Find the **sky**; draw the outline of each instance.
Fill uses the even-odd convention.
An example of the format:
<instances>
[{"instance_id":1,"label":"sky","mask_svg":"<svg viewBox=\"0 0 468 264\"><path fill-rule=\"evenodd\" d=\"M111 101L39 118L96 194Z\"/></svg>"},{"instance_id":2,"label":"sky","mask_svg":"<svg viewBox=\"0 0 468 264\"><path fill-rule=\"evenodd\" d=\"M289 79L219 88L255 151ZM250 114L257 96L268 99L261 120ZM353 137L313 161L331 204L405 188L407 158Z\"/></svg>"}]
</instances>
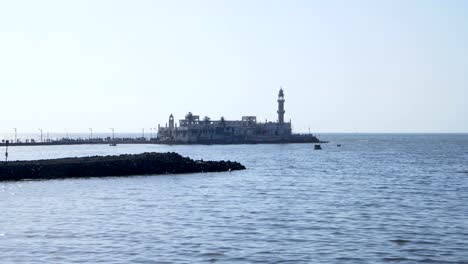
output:
<instances>
[{"instance_id":1,"label":"sky","mask_svg":"<svg viewBox=\"0 0 468 264\"><path fill-rule=\"evenodd\" d=\"M387 132L418 133L468 132L468 1L443 0L341 1L255 0L217 1L146 1L142 0L128 1L47 1L0 0L0 133L10 133L15 127L20 132L37 132L39 128L49 131L87 132L90 127L97 131L108 131L111 127L120 132L132 132L164 125L171 113L179 120L188 112L217 119L222 116L231 121L246 115L256 115L258 120L277 121L277 96L280 86L285 90L286 121L291 118L294 132L306 132L309 128L314 133L337 132L383 133Z\"/></svg>"}]
</instances>

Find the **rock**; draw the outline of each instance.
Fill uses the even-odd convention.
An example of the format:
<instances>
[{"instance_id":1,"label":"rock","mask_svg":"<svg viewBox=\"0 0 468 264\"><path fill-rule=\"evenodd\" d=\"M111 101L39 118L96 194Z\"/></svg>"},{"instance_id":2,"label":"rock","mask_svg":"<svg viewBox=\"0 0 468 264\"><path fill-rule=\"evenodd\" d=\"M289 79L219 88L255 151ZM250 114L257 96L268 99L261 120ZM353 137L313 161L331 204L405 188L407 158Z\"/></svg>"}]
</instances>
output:
<instances>
[{"instance_id":1,"label":"rock","mask_svg":"<svg viewBox=\"0 0 468 264\"><path fill-rule=\"evenodd\" d=\"M83 177L108 177L138 175L173 174L205 172L217 172L246 169L243 165L237 162L225 161L195 161L189 158L176 153L143 153L143 154L111 156L98 156L75 158L68 158L44 160L22 161L16 161L5 163L0 163L0 181L12 181L30 179L34 180L43 179L76 178Z\"/></svg>"}]
</instances>

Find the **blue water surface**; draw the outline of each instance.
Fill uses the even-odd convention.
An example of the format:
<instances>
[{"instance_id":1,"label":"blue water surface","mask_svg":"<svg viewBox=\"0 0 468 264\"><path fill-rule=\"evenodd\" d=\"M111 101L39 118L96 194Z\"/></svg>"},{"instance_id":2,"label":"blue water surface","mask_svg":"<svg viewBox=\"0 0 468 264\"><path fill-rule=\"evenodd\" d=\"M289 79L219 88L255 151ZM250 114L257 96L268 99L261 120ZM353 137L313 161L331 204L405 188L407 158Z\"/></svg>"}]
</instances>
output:
<instances>
[{"instance_id":1,"label":"blue water surface","mask_svg":"<svg viewBox=\"0 0 468 264\"><path fill-rule=\"evenodd\" d=\"M236 160L247 166L248 170L235 172L89 179L8 182L0 182L0 263L9 263L297 263L468 263L468 134L327 134L320 137L331 142L314 151L312 144L179 146L149 145L119 145L115 148L105 145L10 147L10 158L19 160L113 154L174 151L193 158L209 160Z\"/></svg>"}]
</instances>

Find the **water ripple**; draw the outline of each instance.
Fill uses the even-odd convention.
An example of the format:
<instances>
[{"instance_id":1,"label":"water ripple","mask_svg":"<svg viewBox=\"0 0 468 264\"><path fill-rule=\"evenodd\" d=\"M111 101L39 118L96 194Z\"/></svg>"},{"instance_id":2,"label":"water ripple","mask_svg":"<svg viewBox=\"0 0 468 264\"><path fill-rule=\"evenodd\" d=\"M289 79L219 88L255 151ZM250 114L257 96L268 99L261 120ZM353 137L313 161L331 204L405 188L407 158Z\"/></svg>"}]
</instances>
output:
<instances>
[{"instance_id":1,"label":"water ripple","mask_svg":"<svg viewBox=\"0 0 468 264\"><path fill-rule=\"evenodd\" d=\"M323 145L323 151L313 151L310 145L178 146L125 145L112 148L105 146L12 147L11 156L20 159L34 159L38 153L52 157L88 155L94 153L113 154L152 151L174 151L198 159L226 159L242 161L249 169L245 171L229 173L212 173L172 176L44 181L28 181L17 183L0 183L0 259L4 263L231 263L468 263L468 177L462 177L468 174L468 135L327 135L326 140L341 142L342 147L338 148L333 144Z\"/></svg>"}]
</instances>

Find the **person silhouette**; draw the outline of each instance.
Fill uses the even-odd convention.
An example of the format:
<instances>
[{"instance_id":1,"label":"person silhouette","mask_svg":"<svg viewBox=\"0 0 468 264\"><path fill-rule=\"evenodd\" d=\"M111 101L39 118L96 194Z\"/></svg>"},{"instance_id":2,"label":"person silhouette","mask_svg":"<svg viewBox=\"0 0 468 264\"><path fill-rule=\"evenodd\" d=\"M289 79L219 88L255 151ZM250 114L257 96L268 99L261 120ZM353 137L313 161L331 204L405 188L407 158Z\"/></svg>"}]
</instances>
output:
<instances>
[{"instance_id":1,"label":"person silhouette","mask_svg":"<svg viewBox=\"0 0 468 264\"><path fill-rule=\"evenodd\" d=\"M5 162L9 161L8 160L8 150L9 140L6 140L5 144L6 148L5 157Z\"/></svg>"}]
</instances>

